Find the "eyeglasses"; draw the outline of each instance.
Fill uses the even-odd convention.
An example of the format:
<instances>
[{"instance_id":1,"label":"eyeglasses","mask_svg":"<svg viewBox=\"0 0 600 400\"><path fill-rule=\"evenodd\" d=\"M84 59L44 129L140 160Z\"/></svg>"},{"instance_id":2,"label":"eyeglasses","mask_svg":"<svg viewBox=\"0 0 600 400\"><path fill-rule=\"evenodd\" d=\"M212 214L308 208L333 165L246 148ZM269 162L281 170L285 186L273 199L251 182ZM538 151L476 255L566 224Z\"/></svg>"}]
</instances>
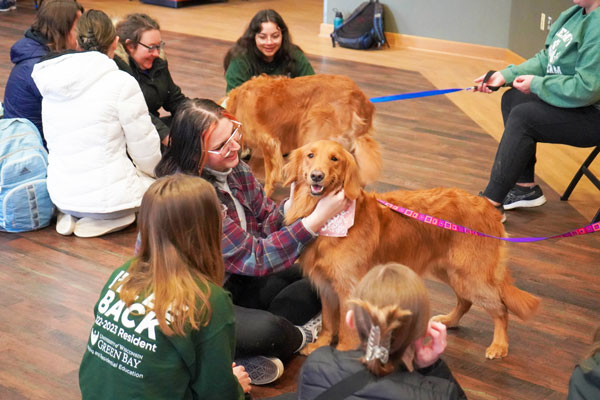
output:
<instances>
[{"instance_id":1,"label":"eyeglasses","mask_svg":"<svg viewBox=\"0 0 600 400\"><path fill-rule=\"evenodd\" d=\"M143 43L139 42L138 43L147 49L151 52L155 50L159 50L160 51L165 46L165 42L161 41L160 44L156 45L149 46Z\"/></svg>"},{"instance_id":2,"label":"eyeglasses","mask_svg":"<svg viewBox=\"0 0 600 400\"><path fill-rule=\"evenodd\" d=\"M231 144L234 140L239 143L242 136L242 132L238 129L243 125L238 121L230 120L234 124L234 128L231 135L223 145L219 148L215 150L208 150L207 152L212 154L219 155L224 158L227 158L231 153Z\"/></svg>"}]
</instances>

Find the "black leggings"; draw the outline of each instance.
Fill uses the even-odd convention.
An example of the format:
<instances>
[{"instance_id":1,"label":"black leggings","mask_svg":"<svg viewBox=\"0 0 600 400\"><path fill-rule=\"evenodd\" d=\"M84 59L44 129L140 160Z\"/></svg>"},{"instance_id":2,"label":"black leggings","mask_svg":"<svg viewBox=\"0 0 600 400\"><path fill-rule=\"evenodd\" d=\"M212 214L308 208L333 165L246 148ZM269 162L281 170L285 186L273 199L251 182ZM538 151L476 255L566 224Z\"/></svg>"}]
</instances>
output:
<instances>
[{"instance_id":1,"label":"black leggings","mask_svg":"<svg viewBox=\"0 0 600 400\"><path fill-rule=\"evenodd\" d=\"M541 100L534 94L525 94L515 89L511 89L503 94L501 105L505 129L498 148L491 172L490 180L483 194L494 201L501 203L507 194L517 182L533 182L536 157L536 146L537 142L563 144L579 147L592 147L600 144L600 110L592 106L576 108L562 108L553 106Z\"/></svg>"},{"instance_id":2,"label":"black leggings","mask_svg":"<svg viewBox=\"0 0 600 400\"><path fill-rule=\"evenodd\" d=\"M295 325L301 325L305 323L320 311L321 304L317 294L307 278L303 277L298 265L294 265L289 269L263 277L253 277L238 275L231 275L224 287L232 293L236 323L236 357L256 355L274 356L284 360L289 359L302 343L302 335Z\"/></svg>"}]
</instances>

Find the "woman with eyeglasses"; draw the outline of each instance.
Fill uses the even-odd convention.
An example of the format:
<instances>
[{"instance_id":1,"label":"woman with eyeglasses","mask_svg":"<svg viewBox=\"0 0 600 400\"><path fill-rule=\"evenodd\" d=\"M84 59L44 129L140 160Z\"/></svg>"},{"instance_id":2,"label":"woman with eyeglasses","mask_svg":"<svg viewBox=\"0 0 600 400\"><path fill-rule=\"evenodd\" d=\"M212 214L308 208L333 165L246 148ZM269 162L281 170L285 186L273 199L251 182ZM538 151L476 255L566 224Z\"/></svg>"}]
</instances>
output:
<instances>
[{"instance_id":1,"label":"woman with eyeglasses","mask_svg":"<svg viewBox=\"0 0 600 400\"><path fill-rule=\"evenodd\" d=\"M260 11L253 17L244 33L226 55L224 62L225 76L227 83L226 93L253 77L264 73L268 75L284 75L292 78L301 76L314 75L314 70L300 47L292 43L291 37L288 28L283 19L275 10L267 9Z\"/></svg>"},{"instance_id":2,"label":"woman with eyeglasses","mask_svg":"<svg viewBox=\"0 0 600 400\"><path fill-rule=\"evenodd\" d=\"M294 264L304 247L315 239L320 229L328 220L342 211L348 205L343 192L323 197L312 214L287 226L283 224L287 201L279 205L269 198L246 164L239 160L238 153L242 139L239 122L223 108L209 100L194 99L184 103L175 115L171 129L170 145L156 169L157 176L181 173L201 176L212 183L224 208L222 247L226 273L225 288L231 292L236 316L236 363L245 366L254 384L266 384L276 379L283 373L283 362L313 339L316 332L301 326L320 311L320 303L309 282Z\"/></svg>"},{"instance_id":3,"label":"woman with eyeglasses","mask_svg":"<svg viewBox=\"0 0 600 400\"><path fill-rule=\"evenodd\" d=\"M173 82L163 50L165 43L162 41L159 24L147 14L136 13L128 15L115 26L120 43L117 49L114 60L119 68L133 76L138 82L142 91L151 115L152 121L158 131L163 145L168 146L169 127L174 114L186 98L179 87ZM172 114L170 116L159 118L159 111L161 107Z\"/></svg>"}]
</instances>

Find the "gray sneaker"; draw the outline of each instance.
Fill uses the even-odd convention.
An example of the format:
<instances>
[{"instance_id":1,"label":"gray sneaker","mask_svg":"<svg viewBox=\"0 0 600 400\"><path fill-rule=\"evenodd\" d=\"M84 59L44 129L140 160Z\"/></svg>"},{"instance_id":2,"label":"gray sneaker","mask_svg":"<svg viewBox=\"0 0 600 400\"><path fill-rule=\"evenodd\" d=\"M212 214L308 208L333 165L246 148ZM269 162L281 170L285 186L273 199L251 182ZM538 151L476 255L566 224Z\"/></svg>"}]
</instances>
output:
<instances>
[{"instance_id":1,"label":"gray sneaker","mask_svg":"<svg viewBox=\"0 0 600 400\"><path fill-rule=\"evenodd\" d=\"M279 358L262 356L254 356L252 357L242 358L234 360L237 365L243 365L249 376L253 385L265 385L273 382L280 378L285 370L283 364Z\"/></svg>"},{"instance_id":2,"label":"gray sneaker","mask_svg":"<svg viewBox=\"0 0 600 400\"><path fill-rule=\"evenodd\" d=\"M546 199L542 192L541 188L537 185L530 187L525 187L517 185L512 188L503 201L503 209L508 210L518 208L537 207L546 203Z\"/></svg>"}]
</instances>

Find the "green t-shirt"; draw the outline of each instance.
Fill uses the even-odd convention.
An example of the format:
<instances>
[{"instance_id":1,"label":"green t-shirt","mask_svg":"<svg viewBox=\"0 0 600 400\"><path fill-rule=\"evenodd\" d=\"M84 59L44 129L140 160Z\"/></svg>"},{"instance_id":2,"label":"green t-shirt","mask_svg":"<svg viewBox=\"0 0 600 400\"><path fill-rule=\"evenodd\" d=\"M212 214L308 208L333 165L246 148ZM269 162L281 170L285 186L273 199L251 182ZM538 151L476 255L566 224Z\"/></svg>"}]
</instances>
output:
<instances>
[{"instance_id":1,"label":"green t-shirt","mask_svg":"<svg viewBox=\"0 0 600 400\"><path fill-rule=\"evenodd\" d=\"M562 13L552 26L545 44L545 48L532 58L517 66L512 65L501 71L507 83L511 83L518 75L536 75L531 84L531 92L537 95L544 101L557 107L572 108L593 105L600 108L600 75L597 70L600 63L600 8L595 9L588 15L584 14L584 9L578 6L573 6Z\"/></svg>"},{"instance_id":2,"label":"green t-shirt","mask_svg":"<svg viewBox=\"0 0 600 400\"><path fill-rule=\"evenodd\" d=\"M253 77L252 70L249 62L246 56L239 56L232 59L227 69L225 76L227 84L226 93L239 86ZM295 70L288 76L292 78L310 75L314 75L315 73L310 63L303 52L298 48L293 54L295 65ZM260 71L258 75L264 73L271 76L282 75L286 75L285 69L283 64L275 61L269 63L260 61Z\"/></svg>"},{"instance_id":3,"label":"green t-shirt","mask_svg":"<svg viewBox=\"0 0 600 400\"><path fill-rule=\"evenodd\" d=\"M215 285L209 283L212 314L208 325L197 330L187 329L185 336L168 336L162 333L153 311L146 311L144 304L152 304L153 293L127 307L120 299L118 291L112 290L113 284L126 278L131 260L113 272L103 289L94 310L95 319L79 371L79 381L82 399L244 399L244 393L232 371L235 341L234 332L234 316L232 302L227 292Z\"/></svg>"}]
</instances>

